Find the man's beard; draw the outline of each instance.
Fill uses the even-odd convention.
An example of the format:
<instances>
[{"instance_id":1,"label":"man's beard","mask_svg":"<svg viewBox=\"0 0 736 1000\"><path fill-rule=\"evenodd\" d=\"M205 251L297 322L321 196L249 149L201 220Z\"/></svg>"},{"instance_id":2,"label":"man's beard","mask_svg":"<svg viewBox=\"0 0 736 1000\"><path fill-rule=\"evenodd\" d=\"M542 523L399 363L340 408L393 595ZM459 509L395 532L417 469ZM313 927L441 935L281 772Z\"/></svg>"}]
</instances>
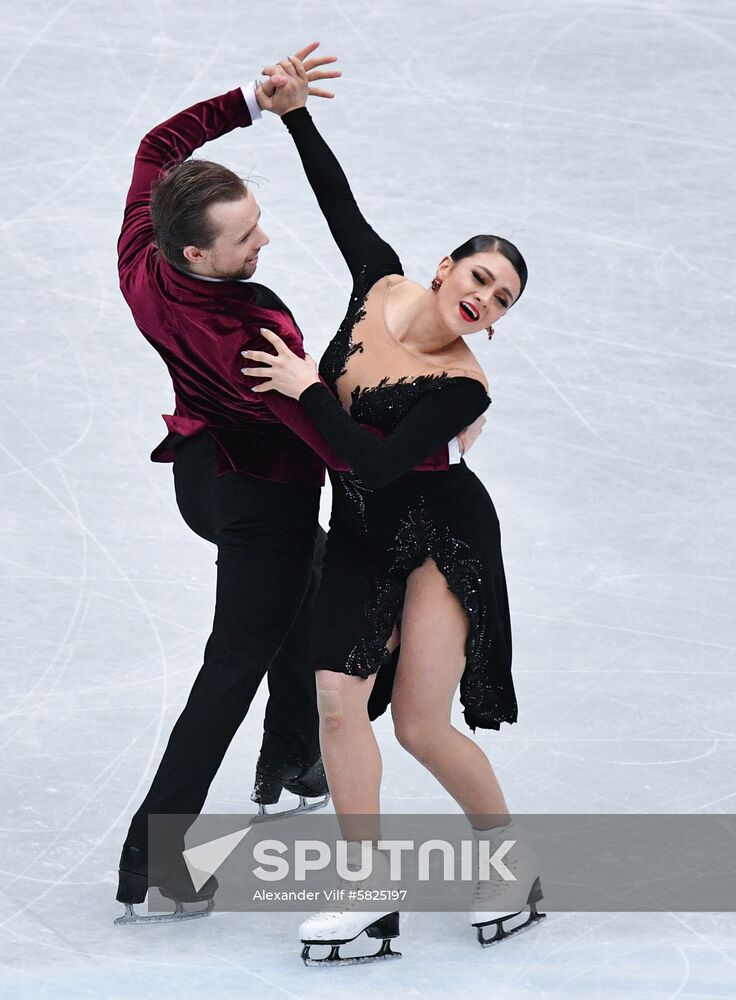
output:
<instances>
[{"instance_id":1,"label":"man's beard","mask_svg":"<svg viewBox=\"0 0 736 1000\"><path fill-rule=\"evenodd\" d=\"M215 266L213 269L217 277L223 280L248 280L255 272L257 265L256 263L250 264L245 263L236 271L232 272L228 272L220 269Z\"/></svg>"}]
</instances>

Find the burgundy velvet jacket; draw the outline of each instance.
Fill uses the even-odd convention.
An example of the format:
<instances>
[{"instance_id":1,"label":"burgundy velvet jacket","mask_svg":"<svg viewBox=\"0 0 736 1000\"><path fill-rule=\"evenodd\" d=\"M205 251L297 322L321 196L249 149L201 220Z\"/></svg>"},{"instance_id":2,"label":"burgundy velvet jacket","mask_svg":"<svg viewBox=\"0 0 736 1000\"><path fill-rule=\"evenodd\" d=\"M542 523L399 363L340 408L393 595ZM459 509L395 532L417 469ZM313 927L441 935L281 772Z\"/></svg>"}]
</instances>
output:
<instances>
[{"instance_id":1,"label":"burgundy velvet jacket","mask_svg":"<svg viewBox=\"0 0 736 1000\"><path fill-rule=\"evenodd\" d=\"M349 465L336 455L298 402L276 392L254 393L250 387L258 380L244 378L240 369L246 364L240 352L246 349L274 351L259 331L262 326L276 332L298 356L304 357L303 338L289 310L270 290L253 282L207 282L172 267L155 247L150 214L151 187L166 168L189 157L195 149L237 127L251 125L251 119L240 88L194 105L153 129L143 138L137 153L118 244L118 264L121 291L141 332L166 362L175 390L175 414L163 416L170 434L152 451L152 461L173 462L176 443L206 429L218 443L218 474L236 470L260 478L284 483L318 487L324 483L324 463L340 471L350 471ZM440 470L449 468L447 446L417 469Z\"/></svg>"}]
</instances>

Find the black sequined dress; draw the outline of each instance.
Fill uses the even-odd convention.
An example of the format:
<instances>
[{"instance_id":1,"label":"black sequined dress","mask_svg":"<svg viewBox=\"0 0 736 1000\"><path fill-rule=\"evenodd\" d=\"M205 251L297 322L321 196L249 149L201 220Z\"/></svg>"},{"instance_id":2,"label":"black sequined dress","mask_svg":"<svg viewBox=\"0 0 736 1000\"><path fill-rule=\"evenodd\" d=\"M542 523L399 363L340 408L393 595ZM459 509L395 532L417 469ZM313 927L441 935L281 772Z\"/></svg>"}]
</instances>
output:
<instances>
[{"instance_id":1,"label":"black sequined dress","mask_svg":"<svg viewBox=\"0 0 736 1000\"><path fill-rule=\"evenodd\" d=\"M341 168L303 108L284 116L324 215L351 272L354 283L346 317L320 361L320 374L333 393L320 383L310 386L299 399L332 447L346 458L354 473L330 473L333 502L311 652L312 666L366 677L379 671L368 707L372 719L383 712L389 703L396 661L386 645L401 616L407 577L429 558L435 562L469 619L465 669L459 690L468 726L498 729L501 722L516 722L517 710L511 674L511 628L497 514L486 488L463 461L442 472L410 471L484 412L491 402L477 371L432 368L409 353L392 335L385 320L386 299L403 279L401 264L394 250L374 232L360 213ZM358 424L373 426L390 433L381 441Z\"/></svg>"}]
</instances>

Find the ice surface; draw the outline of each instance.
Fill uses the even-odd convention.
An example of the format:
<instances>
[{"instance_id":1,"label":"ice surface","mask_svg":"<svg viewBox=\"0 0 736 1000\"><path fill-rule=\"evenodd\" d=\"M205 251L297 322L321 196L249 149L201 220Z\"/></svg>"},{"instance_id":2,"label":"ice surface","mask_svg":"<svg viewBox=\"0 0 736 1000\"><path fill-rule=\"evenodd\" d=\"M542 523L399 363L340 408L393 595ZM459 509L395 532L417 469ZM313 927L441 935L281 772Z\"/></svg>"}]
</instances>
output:
<instances>
[{"instance_id":1,"label":"ice surface","mask_svg":"<svg viewBox=\"0 0 736 1000\"><path fill-rule=\"evenodd\" d=\"M475 232L499 232L518 242L530 264L530 284L520 304L477 349L490 377L493 408L470 461L494 497L500 517L512 608L519 724L480 735L515 812L732 812L736 806L733 578L734 477L735 11L729 0L554 0L508 4L314 0L291 4L47 1L2 8L0 62L5 141L1 176L3 343L0 473L3 482L2 633L6 640L0 689L4 818L0 835L1 998L111 998L369 997L620 998L730 997L736 993L735 920L730 914L551 914L538 930L482 952L459 914L407 914L398 963L336 970L305 970L298 958L297 915L223 914L182 926L115 929L114 879L120 844L200 663L212 612L215 553L184 526L174 504L170 469L147 461L173 397L163 364L139 335L116 285L115 244L135 149L145 131L181 108L249 80L265 63L316 37L339 56L344 73L335 102L313 102L313 114L347 170L366 215L399 250L408 275L428 283L438 259ZM285 129L268 115L258 126L217 140L207 154L258 180L269 245L258 272L292 307L316 357L344 312L348 276L316 208ZM385 755L384 804L394 810L447 811L456 807L428 774L398 747L385 718L378 726ZM212 788L208 811L246 811L263 710L262 692Z\"/></svg>"}]
</instances>

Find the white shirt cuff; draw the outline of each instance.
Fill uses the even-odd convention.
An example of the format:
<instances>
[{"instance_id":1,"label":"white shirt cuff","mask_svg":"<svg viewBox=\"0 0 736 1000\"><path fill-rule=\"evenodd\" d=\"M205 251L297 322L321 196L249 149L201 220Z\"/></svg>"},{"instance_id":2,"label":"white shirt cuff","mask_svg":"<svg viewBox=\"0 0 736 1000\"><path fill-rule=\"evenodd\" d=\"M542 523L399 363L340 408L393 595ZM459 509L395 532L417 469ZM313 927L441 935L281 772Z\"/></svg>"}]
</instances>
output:
<instances>
[{"instance_id":1,"label":"white shirt cuff","mask_svg":"<svg viewBox=\"0 0 736 1000\"><path fill-rule=\"evenodd\" d=\"M455 436L448 444L448 460L450 465L455 464L459 464L462 458L458 439Z\"/></svg>"},{"instance_id":2,"label":"white shirt cuff","mask_svg":"<svg viewBox=\"0 0 736 1000\"><path fill-rule=\"evenodd\" d=\"M257 101L255 93L257 82L253 81L241 87L242 92L252 121L256 121L262 117L262 113Z\"/></svg>"}]
</instances>

